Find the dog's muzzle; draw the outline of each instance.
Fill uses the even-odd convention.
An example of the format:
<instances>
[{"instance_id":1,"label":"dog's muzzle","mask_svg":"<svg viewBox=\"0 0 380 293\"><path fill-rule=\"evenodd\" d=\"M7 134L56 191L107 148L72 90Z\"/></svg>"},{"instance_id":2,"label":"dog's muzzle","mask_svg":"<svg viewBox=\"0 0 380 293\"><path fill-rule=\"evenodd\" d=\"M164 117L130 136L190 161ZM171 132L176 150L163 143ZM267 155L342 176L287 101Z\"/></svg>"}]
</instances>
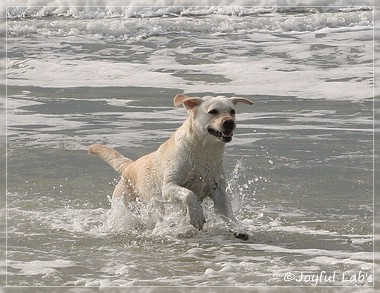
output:
<instances>
[{"instance_id":1,"label":"dog's muzzle","mask_svg":"<svg viewBox=\"0 0 380 293\"><path fill-rule=\"evenodd\" d=\"M227 143L232 141L233 131L235 129L236 125L234 120L230 119L223 122L223 131L219 131L215 129L212 128L208 128L208 132L212 135L216 137L223 142Z\"/></svg>"},{"instance_id":2,"label":"dog's muzzle","mask_svg":"<svg viewBox=\"0 0 380 293\"><path fill-rule=\"evenodd\" d=\"M211 128L209 128L208 131L210 134L216 137L222 141L227 143L228 142L232 141L233 132L231 131L227 131L221 132Z\"/></svg>"}]
</instances>

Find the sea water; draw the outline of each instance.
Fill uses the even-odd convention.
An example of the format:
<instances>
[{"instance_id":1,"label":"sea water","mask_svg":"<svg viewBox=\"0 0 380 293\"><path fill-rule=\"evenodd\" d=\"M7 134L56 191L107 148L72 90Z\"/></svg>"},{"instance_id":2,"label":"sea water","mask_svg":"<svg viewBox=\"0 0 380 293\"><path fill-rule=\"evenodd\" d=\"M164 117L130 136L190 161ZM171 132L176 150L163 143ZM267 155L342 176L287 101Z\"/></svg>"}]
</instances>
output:
<instances>
[{"instance_id":1,"label":"sea water","mask_svg":"<svg viewBox=\"0 0 380 293\"><path fill-rule=\"evenodd\" d=\"M55 5L44 7L7 7L7 286L341 286L373 286L373 9L368 7L85 7ZM115 205L111 210L110 197L119 177L107 164L86 152L90 144L103 143L115 148L129 158L135 159L158 148L186 118L186 110L173 107L173 98L178 92L193 96L214 95L239 96L254 99L255 105L237 105L237 129L232 142L226 145L225 166L228 188L235 213L251 237L246 242L235 239L221 219L215 215L210 201L205 201L203 207L207 220L203 231L197 231L189 224L180 207L165 202L164 213L153 204L139 202L131 206Z\"/></svg>"}]
</instances>

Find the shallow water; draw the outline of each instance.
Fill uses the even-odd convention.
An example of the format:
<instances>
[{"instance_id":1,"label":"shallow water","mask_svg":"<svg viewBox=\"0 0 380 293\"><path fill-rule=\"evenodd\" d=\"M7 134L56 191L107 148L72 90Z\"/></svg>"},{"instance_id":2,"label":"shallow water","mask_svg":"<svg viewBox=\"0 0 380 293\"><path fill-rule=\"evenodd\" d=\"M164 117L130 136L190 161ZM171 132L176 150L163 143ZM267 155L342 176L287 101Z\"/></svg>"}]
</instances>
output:
<instances>
[{"instance_id":1,"label":"shallow water","mask_svg":"<svg viewBox=\"0 0 380 293\"><path fill-rule=\"evenodd\" d=\"M319 15L309 10L296 13L287 11L241 16L207 13L201 16L166 17L165 13L145 18L85 18L59 15L49 18L14 19L8 21L7 122L8 147L7 244L7 284L11 286L120 286L161 285L254 286L260 285L329 286L373 285L373 49L371 11L324 12ZM220 94L249 97L255 100L254 106L237 106L238 127L233 141L226 146L225 167L234 210L251 237L247 243L234 239L223 222L213 212L210 202L203 203L207 221L203 232L195 231L183 216L179 207L166 204L163 216L154 205L137 204L137 208L118 206L111 210L109 198L118 179L117 174L102 161L86 152L91 143L108 143L133 160L156 149L186 118L185 110L172 108L172 98L183 91L191 95ZM131 30L139 22L139 30Z\"/></svg>"}]
</instances>

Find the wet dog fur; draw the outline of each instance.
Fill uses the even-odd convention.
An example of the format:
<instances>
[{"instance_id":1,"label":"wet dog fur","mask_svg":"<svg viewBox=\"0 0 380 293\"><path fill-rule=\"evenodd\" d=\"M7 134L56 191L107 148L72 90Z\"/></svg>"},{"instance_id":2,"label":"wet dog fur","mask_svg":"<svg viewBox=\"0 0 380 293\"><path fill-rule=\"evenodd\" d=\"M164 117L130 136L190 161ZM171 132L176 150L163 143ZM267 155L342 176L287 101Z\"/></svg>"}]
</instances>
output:
<instances>
[{"instance_id":1,"label":"wet dog fur","mask_svg":"<svg viewBox=\"0 0 380 293\"><path fill-rule=\"evenodd\" d=\"M224 219L231 230L237 238L245 240L249 238L248 234L239 230L239 224L233 213L228 195L227 196L223 162L225 144L231 141L236 127L235 116L235 107L236 103L253 104L250 99L235 97L227 98L223 96L190 97L180 94L173 99L175 108L183 104L189 115L182 125L157 150L134 161L130 160L108 146L98 144L90 145L89 153L97 155L111 165L122 176L113 193L113 199L121 200L125 203L139 198L143 201L148 201L154 198L173 201L179 201L186 208L190 223L198 230L202 230L206 220L202 211L201 202L207 197L211 198L214 203L215 211Z\"/></svg>"}]
</instances>

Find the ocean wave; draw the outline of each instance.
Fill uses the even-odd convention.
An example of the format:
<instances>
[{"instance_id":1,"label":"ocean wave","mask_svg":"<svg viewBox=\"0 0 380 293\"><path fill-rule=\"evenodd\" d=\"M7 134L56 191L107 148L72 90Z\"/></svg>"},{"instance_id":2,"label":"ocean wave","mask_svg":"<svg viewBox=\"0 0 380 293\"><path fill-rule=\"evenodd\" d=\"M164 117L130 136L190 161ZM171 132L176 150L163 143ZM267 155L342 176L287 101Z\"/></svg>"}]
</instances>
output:
<instances>
[{"instance_id":1,"label":"ocean wave","mask_svg":"<svg viewBox=\"0 0 380 293\"><path fill-rule=\"evenodd\" d=\"M6 13L8 19L38 18L49 17L69 17L83 19L123 18L144 18L167 17L194 16L219 15L237 16L240 17L272 13L291 14L304 13L308 14L327 13L342 13L362 11L373 11L372 7L365 6L343 7L315 6L311 7L273 6L256 6L252 7L242 6L158 6L151 7L135 6L56 6L9 6Z\"/></svg>"},{"instance_id":2,"label":"ocean wave","mask_svg":"<svg viewBox=\"0 0 380 293\"><path fill-rule=\"evenodd\" d=\"M203 7L155 7L151 8L143 7L134 8L130 7L61 7L57 8L47 7L9 7L7 12L8 22L8 37L26 37L35 35L56 36L75 36L98 39L111 40L141 40L149 37L180 33L210 33L214 34L223 33L244 33L268 31L273 32L304 32L317 31L325 29L352 29L356 27L373 27L373 13L371 9L357 8L297 8Z\"/></svg>"}]
</instances>

